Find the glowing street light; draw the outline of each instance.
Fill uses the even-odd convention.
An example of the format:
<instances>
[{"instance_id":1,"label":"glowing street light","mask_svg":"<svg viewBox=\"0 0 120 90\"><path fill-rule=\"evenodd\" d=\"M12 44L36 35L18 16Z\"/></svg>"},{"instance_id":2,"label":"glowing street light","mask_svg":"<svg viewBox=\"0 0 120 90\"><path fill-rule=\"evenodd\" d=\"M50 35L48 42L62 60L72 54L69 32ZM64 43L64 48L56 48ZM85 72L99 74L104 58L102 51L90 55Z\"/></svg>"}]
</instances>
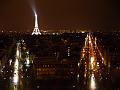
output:
<instances>
[{"instance_id":1,"label":"glowing street light","mask_svg":"<svg viewBox=\"0 0 120 90\"><path fill-rule=\"evenodd\" d=\"M91 65L92 70L94 67L94 57L91 57L90 61Z\"/></svg>"},{"instance_id":2,"label":"glowing street light","mask_svg":"<svg viewBox=\"0 0 120 90\"><path fill-rule=\"evenodd\" d=\"M19 63L17 58L16 58L14 66L14 72L13 81L15 85L17 85L19 77L18 75L18 71Z\"/></svg>"},{"instance_id":3,"label":"glowing street light","mask_svg":"<svg viewBox=\"0 0 120 90\"><path fill-rule=\"evenodd\" d=\"M91 90L95 90L96 89L95 78L93 73L91 77L90 86Z\"/></svg>"}]
</instances>

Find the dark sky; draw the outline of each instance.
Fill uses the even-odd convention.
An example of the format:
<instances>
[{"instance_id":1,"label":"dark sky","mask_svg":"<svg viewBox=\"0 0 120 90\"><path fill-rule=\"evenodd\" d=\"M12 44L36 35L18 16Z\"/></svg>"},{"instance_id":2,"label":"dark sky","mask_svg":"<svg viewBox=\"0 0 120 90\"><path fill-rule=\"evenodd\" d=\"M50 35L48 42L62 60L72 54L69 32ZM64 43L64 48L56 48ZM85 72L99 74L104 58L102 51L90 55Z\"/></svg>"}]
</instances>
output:
<instances>
[{"instance_id":1,"label":"dark sky","mask_svg":"<svg viewBox=\"0 0 120 90\"><path fill-rule=\"evenodd\" d=\"M0 0L0 29L9 30L13 30L24 31L28 30L32 31L34 26L34 14L31 7L34 6L36 7L36 10L38 14L39 24L39 28L42 29L65 29L87 29L95 31L96 30L104 30L108 31L111 30L120 29L120 6L118 1L116 0L111 0L113 1L107 0L34 0L33 5L30 4L32 0Z\"/></svg>"}]
</instances>

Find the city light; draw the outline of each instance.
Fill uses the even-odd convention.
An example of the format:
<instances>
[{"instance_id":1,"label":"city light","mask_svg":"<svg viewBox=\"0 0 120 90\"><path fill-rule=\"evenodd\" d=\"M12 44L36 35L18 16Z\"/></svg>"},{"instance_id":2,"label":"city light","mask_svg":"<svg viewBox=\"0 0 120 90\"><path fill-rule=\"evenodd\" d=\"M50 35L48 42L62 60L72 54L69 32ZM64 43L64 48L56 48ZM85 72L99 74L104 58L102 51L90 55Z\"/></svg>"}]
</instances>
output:
<instances>
[{"instance_id":1,"label":"city light","mask_svg":"<svg viewBox=\"0 0 120 90\"><path fill-rule=\"evenodd\" d=\"M1 0L0 5L1 14L0 17L0 90L54 90L120 90L120 9L119 0L57 0Z\"/></svg>"},{"instance_id":2,"label":"city light","mask_svg":"<svg viewBox=\"0 0 120 90\"><path fill-rule=\"evenodd\" d=\"M93 64L94 60L94 56L93 58L92 56L90 62L91 60L91 64Z\"/></svg>"},{"instance_id":3,"label":"city light","mask_svg":"<svg viewBox=\"0 0 120 90\"><path fill-rule=\"evenodd\" d=\"M90 61L91 65L91 69L95 68L94 67L94 57L91 57Z\"/></svg>"},{"instance_id":4,"label":"city light","mask_svg":"<svg viewBox=\"0 0 120 90\"><path fill-rule=\"evenodd\" d=\"M105 65L104 62L108 60L101 55L106 55L99 42L99 38L95 37L96 36L91 34L91 35L86 33L84 37L81 38L81 36L77 34L74 37L73 34L67 35L65 32L65 34L57 36L56 34L54 35L44 35L38 36L35 38L31 34L31 41L29 41L29 39L22 37L22 39L18 41L20 42L14 41L14 43L10 47L10 51L8 52L15 51L9 55L2 58L1 58L0 62L1 68L0 72L1 76L4 81L9 80L11 85L10 88L12 88L11 90L24 89L25 87L29 90L29 89L36 80L47 80L51 79L64 80L62 81L67 80L75 81L70 87L77 89L81 88L82 89L93 90L100 89L104 89L103 85L101 84L105 81L109 83L110 80L111 82L111 75L110 73L112 65L112 62L107 62L109 66ZM116 71L120 70L119 64L117 64L114 69ZM38 88L45 88L40 85L35 85L40 87ZM7 62L3 62L6 61L3 59L7 59ZM34 40L37 38L37 41ZM25 85L29 85L30 86L25 86ZM82 35L84 34L78 33ZM15 42L17 42L16 44L15 46ZM33 76L35 76L35 80L34 78ZM30 80L34 80L34 82L32 81ZM30 81L31 86L29 84ZM78 39L83 39L81 40ZM97 40L98 42L95 41ZM13 55L12 57L10 56ZM8 65L5 64L7 63ZM15 89L14 88L15 85Z\"/></svg>"},{"instance_id":5,"label":"city light","mask_svg":"<svg viewBox=\"0 0 120 90\"><path fill-rule=\"evenodd\" d=\"M29 67L30 61L29 62L29 57L27 57L26 60L26 66Z\"/></svg>"},{"instance_id":6,"label":"city light","mask_svg":"<svg viewBox=\"0 0 120 90\"><path fill-rule=\"evenodd\" d=\"M14 85L17 85L18 84L19 76L19 64L20 52L21 54L20 49L20 43L17 43L17 47L15 60L14 67L13 80Z\"/></svg>"},{"instance_id":7,"label":"city light","mask_svg":"<svg viewBox=\"0 0 120 90\"><path fill-rule=\"evenodd\" d=\"M78 67L80 67L80 63L78 61Z\"/></svg>"},{"instance_id":8,"label":"city light","mask_svg":"<svg viewBox=\"0 0 120 90\"><path fill-rule=\"evenodd\" d=\"M19 63L17 58L16 58L14 66L14 71L13 82L16 86L17 85L19 77L18 75L18 71Z\"/></svg>"},{"instance_id":9,"label":"city light","mask_svg":"<svg viewBox=\"0 0 120 90\"><path fill-rule=\"evenodd\" d=\"M95 90L96 89L95 78L93 73L91 77L90 86L91 90Z\"/></svg>"},{"instance_id":10,"label":"city light","mask_svg":"<svg viewBox=\"0 0 120 90\"><path fill-rule=\"evenodd\" d=\"M10 66L12 62L12 59L10 59L9 62Z\"/></svg>"},{"instance_id":11,"label":"city light","mask_svg":"<svg viewBox=\"0 0 120 90\"><path fill-rule=\"evenodd\" d=\"M16 86L14 86L13 90L18 90Z\"/></svg>"},{"instance_id":12,"label":"city light","mask_svg":"<svg viewBox=\"0 0 120 90\"><path fill-rule=\"evenodd\" d=\"M85 31L81 31L81 33L85 33Z\"/></svg>"}]
</instances>

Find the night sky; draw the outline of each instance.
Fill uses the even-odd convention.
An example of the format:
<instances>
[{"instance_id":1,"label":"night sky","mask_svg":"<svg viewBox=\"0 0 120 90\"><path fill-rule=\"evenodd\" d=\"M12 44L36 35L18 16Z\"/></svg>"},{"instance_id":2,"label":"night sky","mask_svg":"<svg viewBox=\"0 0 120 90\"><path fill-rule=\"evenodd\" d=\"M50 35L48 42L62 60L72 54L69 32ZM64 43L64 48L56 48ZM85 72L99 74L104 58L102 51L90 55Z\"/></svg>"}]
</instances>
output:
<instances>
[{"instance_id":1,"label":"night sky","mask_svg":"<svg viewBox=\"0 0 120 90\"><path fill-rule=\"evenodd\" d=\"M94 31L98 30L103 31L111 31L120 29L120 6L118 1L116 0L111 0L113 1L107 0L0 0L0 30L9 30L28 31L32 31L34 27L34 14L32 10L32 7L36 7L37 15L38 13L39 24L39 28L42 29L52 29L56 30L61 29L85 29Z\"/></svg>"}]
</instances>

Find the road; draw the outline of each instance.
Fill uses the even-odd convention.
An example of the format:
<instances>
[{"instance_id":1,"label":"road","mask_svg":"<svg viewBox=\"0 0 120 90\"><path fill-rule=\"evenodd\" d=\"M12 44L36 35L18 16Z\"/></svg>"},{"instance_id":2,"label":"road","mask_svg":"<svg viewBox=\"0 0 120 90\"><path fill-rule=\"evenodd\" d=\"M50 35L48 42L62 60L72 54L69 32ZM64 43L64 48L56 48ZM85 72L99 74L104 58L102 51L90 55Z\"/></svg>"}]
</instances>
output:
<instances>
[{"instance_id":1,"label":"road","mask_svg":"<svg viewBox=\"0 0 120 90\"><path fill-rule=\"evenodd\" d=\"M96 37L93 37L92 34L88 33L86 38L85 39L85 45L82 50L81 53L81 61L83 62L84 66L84 86L83 88L87 90L102 90L106 89L105 90L109 89L111 90L109 86L107 86L110 85L109 80L110 80L109 76L109 72L108 74L106 66L105 62L106 62L102 54L99 49L97 44L97 40ZM109 84L107 85L108 84L105 84L106 86L103 85L103 82L107 82ZM105 76L108 75L107 77Z\"/></svg>"},{"instance_id":2,"label":"road","mask_svg":"<svg viewBox=\"0 0 120 90\"><path fill-rule=\"evenodd\" d=\"M34 81L33 77L34 78L32 74L30 72L32 71L31 66L30 64L29 66L29 57L27 54L25 59L26 61L26 63L22 63L21 60L22 59L21 56L21 42L17 42L16 45L16 49L15 60L12 60L12 59L6 64L8 65L3 66L1 70L2 74L1 73L0 88L2 90L33 90L34 86ZM28 54L28 51L27 52Z\"/></svg>"}]
</instances>

